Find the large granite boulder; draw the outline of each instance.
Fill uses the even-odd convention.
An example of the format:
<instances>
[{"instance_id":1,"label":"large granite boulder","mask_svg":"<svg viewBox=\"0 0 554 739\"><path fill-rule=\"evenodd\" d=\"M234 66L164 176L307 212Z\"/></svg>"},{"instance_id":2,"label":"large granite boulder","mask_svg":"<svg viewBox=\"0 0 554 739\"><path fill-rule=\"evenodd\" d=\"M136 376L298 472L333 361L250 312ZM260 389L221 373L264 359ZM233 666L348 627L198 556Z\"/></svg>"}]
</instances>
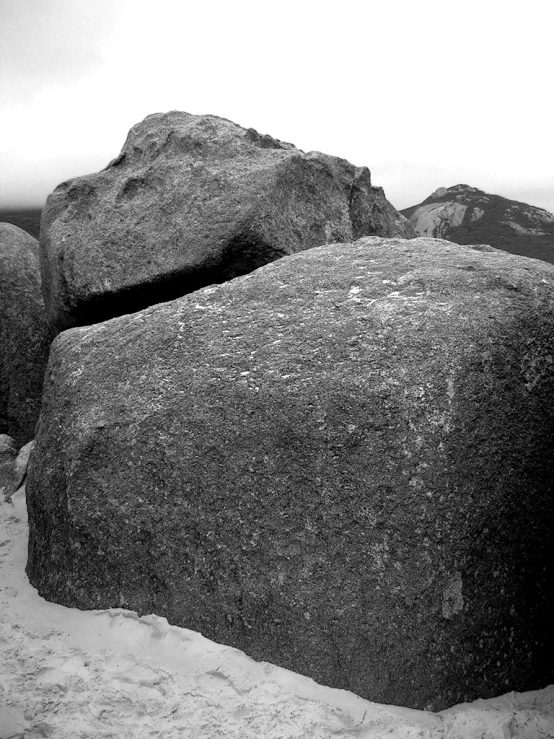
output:
<instances>
[{"instance_id":1,"label":"large granite boulder","mask_svg":"<svg viewBox=\"0 0 554 739\"><path fill-rule=\"evenodd\" d=\"M223 282L288 254L335 241L348 241L367 234L415 236L412 226L387 201L381 188L373 188L368 168L358 168L344 160L314 152L306 154L292 146L217 117L173 112L152 115L131 129L121 154L104 171L61 184L49 198L43 213L41 236L43 286L49 317L55 330L96 322L178 297L209 284Z\"/></svg>"},{"instance_id":2,"label":"large granite boulder","mask_svg":"<svg viewBox=\"0 0 554 739\"><path fill-rule=\"evenodd\" d=\"M36 239L12 224L0 223L0 431L13 437L18 447L34 438L34 431L40 410L43 383L51 339L40 284L39 247Z\"/></svg>"},{"instance_id":3,"label":"large granite boulder","mask_svg":"<svg viewBox=\"0 0 554 739\"><path fill-rule=\"evenodd\" d=\"M125 607L144 613L154 612L218 641L379 702L437 709L475 698L540 687L552 680L553 558L551 553L554 467L554 267L485 247L464 247L433 239L393 240L366 237L353 244L320 247L272 263L247 276L132 315L62 333L53 345L37 442L27 486L30 521L29 578L44 597L77 608Z\"/></svg>"}]
</instances>

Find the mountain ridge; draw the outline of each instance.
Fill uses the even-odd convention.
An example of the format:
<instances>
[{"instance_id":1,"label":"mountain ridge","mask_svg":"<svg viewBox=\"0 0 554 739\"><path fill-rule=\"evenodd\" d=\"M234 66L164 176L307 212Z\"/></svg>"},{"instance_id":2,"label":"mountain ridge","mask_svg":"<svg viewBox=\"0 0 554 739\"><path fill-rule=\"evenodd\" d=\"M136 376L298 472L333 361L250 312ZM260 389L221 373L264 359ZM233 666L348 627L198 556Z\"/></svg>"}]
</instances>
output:
<instances>
[{"instance_id":1,"label":"mountain ridge","mask_svg":"<svg viewBox=\"0 0 554 739\"><path fill-rule=\"evenodd\" d=\"M400 211L412 224L418 235L443 238L462 245L484 243L511 253L538 259L554 264L554 214L544 209L484 191L466 184L458 184L449 188L441 187L420 203Z\"/></svg>"}]
</instances>

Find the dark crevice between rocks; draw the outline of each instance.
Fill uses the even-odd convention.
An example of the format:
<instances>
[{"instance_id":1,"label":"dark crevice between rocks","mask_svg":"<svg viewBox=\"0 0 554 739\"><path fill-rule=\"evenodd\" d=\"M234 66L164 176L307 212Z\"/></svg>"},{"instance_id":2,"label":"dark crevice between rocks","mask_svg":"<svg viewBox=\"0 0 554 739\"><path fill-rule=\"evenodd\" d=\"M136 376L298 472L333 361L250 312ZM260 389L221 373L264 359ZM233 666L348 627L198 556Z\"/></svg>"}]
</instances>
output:
<instances>
[{"instance_id":1,"label":"dark crevice between rocks","mask_svg":"<svg viewBox=\"0 0 554 739\"><path fill-rule=\"evenodd\" d=\"M369 169L364 167L358 169L350 187L349 200L349 214L352 226L352 239L356 240L364 236L377 233L379 224L375 222L375 212L379 207L379 200L381 195L384 201L384 192L379 192L380 188L373 187L371 184L371 175ZM369 198L372 203L372 207L368 209L367 204ZM383 218L379 219L382 223Z\"/></svg>"},{"instance_id":2,"label":"dark crevice between rocks","mask_svg":"<svg viewBox=\"0 0 554 739\"><path fill-rule=\"evenodd\" d=\"M286 255L285 251L265 243L249 235L240 235L231 241L216 263L196 268L189 268L161 276L146 283L139 284L110 293L99 295L82 302L65 317L61 316L56 329L61 331L74 326L90 325L123 315L137 312L153 305L174 300L213 284L220 284L249 273Z\"/></svg>"}]
</instances>

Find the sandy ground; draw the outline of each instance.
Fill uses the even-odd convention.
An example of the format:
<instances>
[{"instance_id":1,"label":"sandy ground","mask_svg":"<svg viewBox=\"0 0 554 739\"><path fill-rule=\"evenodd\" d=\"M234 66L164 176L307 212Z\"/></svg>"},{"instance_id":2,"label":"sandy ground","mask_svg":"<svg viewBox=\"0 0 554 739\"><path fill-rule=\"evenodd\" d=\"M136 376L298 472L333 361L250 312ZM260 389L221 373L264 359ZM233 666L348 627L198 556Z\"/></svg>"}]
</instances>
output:
<instances>
[{"instance_id":1,"label":"sandy ground","mask_svg":"<svg viewBox=\"0 0 554 739\"><path fill-rule=\"evenodd\" d=\"M554 686L528 693L511 693L499 698L457 706L437 714L371 703L349 692L324 687L303 676L269 664L254 661L240 651L211 642L195 632L169 625L165 619L153 615L140 618L127 610L81 611L52 604L42 599L24 576L28 533L24 489L14 496L13 504L0 503L0 739L51 737L55 739L85 739L161 737L168 739L227 737L266 739L343 737L403 739L541 739L554 736Z\"/></svg>"}]
</instances>

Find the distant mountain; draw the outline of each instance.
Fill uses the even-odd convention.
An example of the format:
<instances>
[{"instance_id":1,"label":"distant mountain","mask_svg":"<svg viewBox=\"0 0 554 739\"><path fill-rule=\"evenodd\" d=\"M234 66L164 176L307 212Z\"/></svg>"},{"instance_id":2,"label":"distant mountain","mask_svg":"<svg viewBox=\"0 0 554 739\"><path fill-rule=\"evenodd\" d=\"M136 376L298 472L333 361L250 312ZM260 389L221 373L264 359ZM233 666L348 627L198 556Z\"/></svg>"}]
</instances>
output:
<instances>
[{"instance_id":1,"label":"distant mountain","mask_svg":"<svg viewBox=\"0 0 554 739\"><path fill-rule=\"evenodd\" d=\"M554 264L554 215L543 209L496 195L462 184L448 188L440 187L420 204L399 211L409 219L418 235L444 238L459 244L487 244L512 253L543 260Z\"/></svg>"},{"instance_id":2,"label":"distant mountain","mask_svg":"<svg viewBox=\"0 0 554 739\"><path fill-rule=\"evenodd\" d=\"M0 222L10 223L20 228L28 233L36 239L39 237L40 221L42 208L26 209L21 209L11 208L9 209L0 209Z\"/></svg>"}]
</instances>

